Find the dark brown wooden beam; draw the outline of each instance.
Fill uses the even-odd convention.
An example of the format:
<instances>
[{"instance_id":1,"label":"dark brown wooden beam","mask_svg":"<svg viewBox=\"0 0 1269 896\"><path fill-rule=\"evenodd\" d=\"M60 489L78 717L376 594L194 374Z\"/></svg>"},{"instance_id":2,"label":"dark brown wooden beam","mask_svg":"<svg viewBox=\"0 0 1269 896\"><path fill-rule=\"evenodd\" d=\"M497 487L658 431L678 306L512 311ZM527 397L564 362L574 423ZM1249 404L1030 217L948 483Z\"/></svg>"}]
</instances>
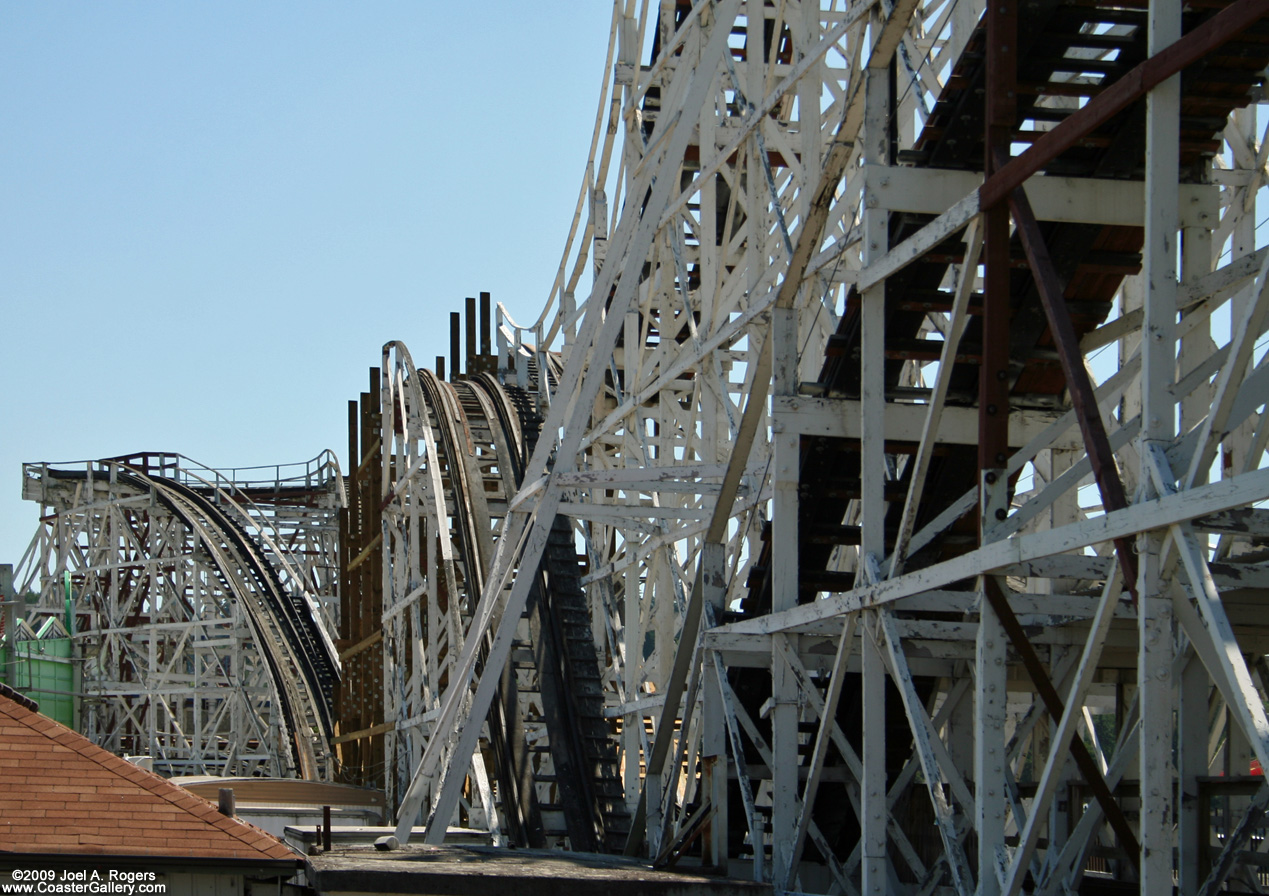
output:
<instances>
[{"instance_id":1,"label":"dark brown wooden beam","mask_svg":"<svg viewBox=\"0 0 1269 896\"><path fill-rule=\"evenodd\" d=\"M994 576L987 575L982 577L985 595L1032 680L1037 692L1053 719L1060 720L1064 712L1064 704L1026 632L1014 613ZM1130 824L1116 801L1098 765L1079 736L1070 739L1070 751L1075 762L1134 867L1139 869L1140 845Z\"/></svg>"},{"instance_id":2,"label":"dark brown wooden beam","mask_svg":"<svg viewBox=\"0 0 1269 896\"><path fill-rule=\"evenodd\" d=\"M461 312L450 312L450 381L455 382L459 379L462 371L461 356L461 339L462 335L461 326Z\"/></svg>"},{"instance_id":3,"label":"dark brown wooden beam","mask_svg":"<svg viewBox=\"0 0 1269 896\"><path fill-rule=\"evenodd\" d=\"M465 316L466 352L464 373L468 376L474 376L477 372L478 336L477 301L475 297L466 297L465 304Z\"/></svg>"},{"instance_id":4,"label":"dark brown wooden beam","mask_svg":"<svg viewBox=\"0 0 1269 896\"><path fill-rule=\"evenodd\" d=\"M1236 0L1230 5L1162 51L1144 61L1095 96L1084 106L1039 139L1027 150L1003 166L986 180L979 190L980 208L988 208L1006 199L1011 192L1073 145L1163 81L1237 36L1258 19L1269 14L1269 0Z\"/></svg>"},{"instance_id":5,"label":"dark brown wooden beam","mask_svg":"<svg viewBox=\"0 0 1269 896\"><path fill-rule=\"evenodd\" d=\"M1009 385L1008 379L1011 309L1010 229L1007 209L1002 205L984 209L984 280L982 358L979 372L978 467L986 473L985 491L1003 490L1006 484L996 479L1007 465L1008 449ZM989 175L1007 158L1017 111L1016 91L1018 0L990 0L986 14L987 45L984 150L984 169ZM977 259L965 258L966 277ZM980 532L999 521L981 520ZM990 506L986 492L980 500L980 508Z\"/></svg>"},{"instance_id":6,"label":"dark brown wooden beam","mask_svg":"<svg viewBox=\"0 0 1269 896\"><path fill-rule=\"evenodd\" d=\"M1024 190L1018 186L1009 197L1010 208L1033 274L1071 397L1073 407L1102 501L1104 511L1108 513L1128 507L1127 499L1096 399L1095 391L1085 365L1079 343L1052 260ZM1132 540L1128 538L1115 539L1116 553L1123 571L1125 585L1137 604L1137 562Z\"/></svg>"}]
</instances>

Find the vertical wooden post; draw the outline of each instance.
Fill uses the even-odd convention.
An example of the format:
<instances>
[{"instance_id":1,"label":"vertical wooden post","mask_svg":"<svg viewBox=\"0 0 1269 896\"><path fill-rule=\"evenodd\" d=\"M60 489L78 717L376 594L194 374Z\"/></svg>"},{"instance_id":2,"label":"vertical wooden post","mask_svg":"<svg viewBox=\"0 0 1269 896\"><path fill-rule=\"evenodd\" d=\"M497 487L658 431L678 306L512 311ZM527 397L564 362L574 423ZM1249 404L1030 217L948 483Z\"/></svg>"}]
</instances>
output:
<instances>
[{"instance_id":1,"label":"vertical wooden post","mask_svg":"<svg viewBox=\"0 0 1269 896\"><path fill-rule=\"evenodd\" d=\"M1176 405L1170 390L1176 375L1176 279L1178 215L1180 75L1174 75L1147 93L1144 274L1145 282L1142 358L1141 484L1153 490L1152 453L1169 446L1176 433ZM1140 790L1141 893L1169 892L1173 885L1174 810L1177 796L1172 758L1175 702L1172 675L1174 648L1172 609L1161 568L1165 531L1143 533L1137 540L1139 615L1138 682L1140 704L1150 709L1142 713L1139 760ZM1179 0L1150 0L1147 23L1148 52L1155 55L1181 38L1181 10Z\"/></svg>"},{"instance_id":2,"label":"vertical wooden post","mask_svg":"<svg viewBox=\"0 0 1269 896\"><path fill-rule=\"evenodd\" d=\"M451 312L450 317L450 382L457 381L462 371L461 358L461 314L457 312Z\"/></svg>"},{"instance_id":3,"label":"vertical wooden post","mask_svg":"<svg viewBox=\"0 0 1269 896\"><path fill-rule=\"evenodd\" d=\"M479 365L477 358L478 354L477 331L478 327L477 314L477 301L475 297L467 297L465 301L465 310L466 324L465 328L466 340L466 354L464 372L468 377L478 372Z\"/></svg>"},{"instance_id":4,"label":"vertical wooden post","mask_svg":"<svg viewBox=\"0 0 1269 896\"><path fill-rule=\"evenodd\" d=\"M858 569L859 582L867 581L869 570L885 556L885 514L884 491L886 472L884 445L885 388L885 285L884 280L861 295L861 542ZM888 891L889 863L887 855L888 791L886 744L886 696L881 627L874 616L883 610L866 613L863 629L862 679L863 777L861 784L862 891L883 895ZM870 68L866 71L864 127L866 155L879 163L888 162L891 94L888 70ZM882 210L865 204L863 261L865 265L885 255L888 249L888 214Z\"/></svg>"}]
</instances>

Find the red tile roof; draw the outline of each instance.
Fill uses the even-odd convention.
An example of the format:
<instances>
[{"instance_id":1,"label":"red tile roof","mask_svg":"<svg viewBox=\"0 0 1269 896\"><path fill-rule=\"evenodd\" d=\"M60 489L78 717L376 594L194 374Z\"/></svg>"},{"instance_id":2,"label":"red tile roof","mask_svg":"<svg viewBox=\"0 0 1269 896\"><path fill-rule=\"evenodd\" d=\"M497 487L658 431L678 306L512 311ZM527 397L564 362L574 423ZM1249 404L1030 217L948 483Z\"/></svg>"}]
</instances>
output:
<instances>
[{"instance_id":1,"label":"red tile roof","mask_svg":"<svg viewBox=\"0 0 1269 896\"><path fill-rule=\"evenodd\" d=\"M0 839L0 853L169 857L269 863L300 860L298 855L275 838L249 824L222 815L215 805L98 747L79 734L31 710L7 688L0 686Z\"/></svg>"}]
</instances>

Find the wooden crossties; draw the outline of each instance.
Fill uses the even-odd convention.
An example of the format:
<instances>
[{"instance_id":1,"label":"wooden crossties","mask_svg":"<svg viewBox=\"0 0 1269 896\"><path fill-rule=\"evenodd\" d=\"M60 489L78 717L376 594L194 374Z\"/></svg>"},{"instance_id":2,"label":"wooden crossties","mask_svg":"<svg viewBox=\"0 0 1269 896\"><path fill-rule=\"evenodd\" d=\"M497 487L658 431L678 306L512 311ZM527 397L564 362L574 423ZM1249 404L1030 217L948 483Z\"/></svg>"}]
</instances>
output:
<instances>
[{"instance_id":1,"label":"wooden crossties","mask_svg":"<svg viewBox=\"0 0 1269 896\"><path fill-rule=\"evenodd\" d=\"M1226 817L1199 816L1196 800L1219 769L1242 775L1267 746L1258 655L1269 633L1244 602L1259 589L1259 537L1203 535L1203 514L1245 513L1266 496L1261 339L1265 301L1254 224L1265 149L1246 106L1258 99L1269 43L1263 2L1076 1L619 4L593 148L565 257L546 307L530 326L499 310L499 377L524 385L533 371L555 370L532 399L546 424L513 494L466 638L487 638L490 663L514 655L518 612L556 516L571 517L596 636L606 649L606 714L619 720L626 803L636 812L627 852L724 865L796 892L1090 892L1099 876L1151 893L1179 878L1186 893L1256 871L1225 835L1247 844L1265 803L1252 789L1231 790ZM428 741L405 803L431 822L429 841L463 813L462 782L475 779L475 731L496 698L489 672L471 649L433 705L444 739Z\"/></svg>"},{"instance_id":2,"label":"wooden crossties","mask_svg":"<svg viewBox=\"0 0 1269 896\"><path fill-rule=\"evenodd\" d=\"M45 508L40 531L19 573L22 590L39 592L32 614L72 620L76 653L83 665L83 691L75 694L80 731L115 753L148 755L163 774L256 775L318 777L330 776L331 701L338 677L338 658L331 638L339 613L337 512L342 500L342 480L333 456L326 453L305 464L227 471L210 470L177 454L146 453L77 464L26 466L23 495Z\"/></svg>"}]
</instances>

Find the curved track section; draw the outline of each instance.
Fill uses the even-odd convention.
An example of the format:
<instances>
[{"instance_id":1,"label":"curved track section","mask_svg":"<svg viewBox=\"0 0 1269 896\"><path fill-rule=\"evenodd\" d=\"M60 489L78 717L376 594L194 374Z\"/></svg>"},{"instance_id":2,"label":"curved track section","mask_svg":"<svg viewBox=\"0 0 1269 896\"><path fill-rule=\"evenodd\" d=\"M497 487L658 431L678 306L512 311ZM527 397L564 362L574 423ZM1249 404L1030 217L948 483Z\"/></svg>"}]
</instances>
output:
<instances>
[{"instance_id":1,"label":"curved track section","mask_svg":"<svg viewBox=\"0 0 1269 896\"><path fill-rule=\"evenodd\" d=\"M627 852L745 870L781 891L824 892L1221 892L1234 872L1263 886L1251 849L1268 794L1257 781L1238 792L1232 778L1269 759L1263 663L1269 632L1246 602L1263 567L1268 430L1263 409L1269 276L1262 243L1266 133L1249 105L1263 101L1269 8L1262 0L1043 0L986 4L969 1L719 3L617 3L590 160L565 254L545 309L530 325L500 314L498 376L530 389L528 372L559 350L558 378L532 396L545 423L508 510L468 631L488 652L463 651L404 799L403 829L423 809L432 843L461 809L467 771L534 583L561 513L587 545L585 586L606 644L608 713L619 720L626 800L635 809ZM1211 798L1231 807L1225 818L1189 809Z\"/></svg>"},{"instance_id":2,"label":"curved track section","mask_svg":"<svg viewBox=\"0 0 1269 896\"><path fill-rule=\"evenodd\" d=\"M404 345L392 343L385 349L383 434L391 449L385 452L385 637L391 658L388 718L414 720L395 731L397 755L409 756L437 741L436 707L451 688L465 686L455 669L463 655L487 669L492 646L487 618L503 608L479 601L497 552L508 550L501 538L510 500L522 484L524 466L540 425L529 396L484 374L450 383L414 366ZM620 848L628 828L609 722L604 719L599 667L570 524L560 517L553 532L551 552L527 575L533 579L533 596L517 618L510 656L501 670L486 721L485 748L471 760L472 793L464 821L483 826L519 845L534 846L567 843L574 849L597 851Z\"/></svg>"},{"instance_id":3,"label":"curved track section","mask_svg":"<svg viewBox=\"0 0 1269 896\"><path fill-rule=\"evenodd\" d=\"M1269 137L1257 115L1269 62L1269 0L619 1L615 11L589 162L559 273L539 318L521 326L499 306L496 359L487 344L452 383L417 368L400 342L385 346L354 449L361 531L343 570L364 578L371 611L344 654L362 651L368 685L356 724L360 770L373 770L380 737L401 844L420 821L434 845L456 824L517 844L605 848L745 873L783 893L1229 893L1238 877L1263 890L1266 785L1251 769L1269 767L1269 630L1262 611L1269 591L1269 355L1269 256L1259 224L1269 192ZM192 527L227 606L252 608L271 674L283 675L288 651L320 653L231 527L186 493L162 491L176 552ZM147 522L131 485L98 524L99 498L119 482L76 491L87 553L100 532L140 533ZM318 727L324 672L297 668L287 700L292 728ZM115 629L141 613L126 576L99 576Z\"/></svg>"},{"instance_id":4,"label":"curved track section","mask_svg":"<svg viewBox=\"0 0 1269 896\"><path fill-rule=\"evenodd\" d=\"M91 462L82 467L29 465L26 495L54 508L59 539L29 574L41 573L46 588L39 605L71 625L84 658L82 731L114 751L149 755L167 774L294 775L316 780L331 775L332 698L340 677L339 659L327 628L332 614L334 518L343 493L338 469L329 454L305 465L236 472L239 480L171 454L146 453Z\"/></svg>"},{"instance_id":5,"label":"curved track section","mask_svg":"<svg viewBox=\"0 0 1269 896\"><path fill-rule=\"evenodd\" d=\"M266 559L261 547L229 513L195 488L175 480L152 475L142 469L121 463L113 481L144 494L153 494L192 534L199 550L205 552L227 593L246 611L258 650L266 663L279 702L290 764L303 779L317 779L328 775L330 743L333 736L332 696L339 679L339 660L330 637L320 626L318 609L309 595L285 588L276 568ZM53 472L55 478L84 478L82 473Z\"/></svg>"},{"instance_id":6,"label":"curved track section","mask_svg":"<svg viewBox=\"0 0 1269 896\"><path fill-rule=\"evenodd\" d=\"M256 543L230 515L194 488L133 470L123 478L133 479L139 487L149 489L189 527L212 557L223 582L247 611L257 642L271 670L299 774L308 780L326 776L333 733L332 696L339 679L339 661L332 641L320 625L317 608L307 594L288 591Z\"/></svg>"}]
</instances>

